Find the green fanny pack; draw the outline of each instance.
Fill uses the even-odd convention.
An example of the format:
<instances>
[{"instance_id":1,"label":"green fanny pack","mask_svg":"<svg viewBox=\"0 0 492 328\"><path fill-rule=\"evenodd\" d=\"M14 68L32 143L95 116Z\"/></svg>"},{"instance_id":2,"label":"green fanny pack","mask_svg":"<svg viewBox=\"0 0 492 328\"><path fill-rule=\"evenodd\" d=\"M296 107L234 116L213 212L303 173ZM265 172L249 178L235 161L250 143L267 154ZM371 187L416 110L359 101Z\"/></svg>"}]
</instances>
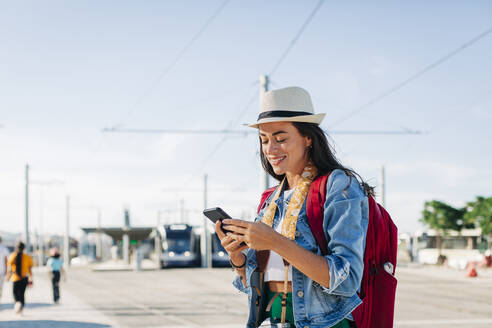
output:
<instances>
[{"instance_id":1,"label":"green fanny pack","mask_svg":"<svg viewBox=\"0 0 492 328\"><path fill-rule=\"evenodd\" d=\"M267 301L266 317L269 317L271 323L280 323L281 321L282 303L281 305L282 297L282 293L274 292L267 288ZM293 311L292 298L292 293L287 293L286 304L286 320L290 325L291 327L295 327L295 323ZM332 328L350 328L351 326L349 320L345 319L333 326Z\"/></svg>"},{"instance_id":2,"label":"green fanny pack","mask_svg":"<svg viewBox=\"0 0 492 328\"><path fill-rule=\"evenodd\" d=\"M272 323L281 323L282 303L282 293L274 292L267 288L267 301L266 316L269 317ZM286 322L290 323L292 327L295 327L295 323L293 311L292 300L292 292L287 293L286 304Z\"/></svg>"},{"instance_id":3,"label":"green fanny pack","mask_svg":"<svg viewBox=\"0 0 492 328\"><path fill-rule=\"evenodd\" d=\"M248 326L259 327L265 319L269 318L271 323L280 323L281 319L282 305L282 293L277 293L269 290L268 285L263 281L264 273L256 270L251 275L250 283L252 293L250 301L250 312L248 320ZM286 299L286 323L290 324L291 327L295 327L295 323L293 311L292 298L292 293L288 293ZM352 328L351 324L349 320L345 319L330 328Z\"/></svg>"}]
</instances>

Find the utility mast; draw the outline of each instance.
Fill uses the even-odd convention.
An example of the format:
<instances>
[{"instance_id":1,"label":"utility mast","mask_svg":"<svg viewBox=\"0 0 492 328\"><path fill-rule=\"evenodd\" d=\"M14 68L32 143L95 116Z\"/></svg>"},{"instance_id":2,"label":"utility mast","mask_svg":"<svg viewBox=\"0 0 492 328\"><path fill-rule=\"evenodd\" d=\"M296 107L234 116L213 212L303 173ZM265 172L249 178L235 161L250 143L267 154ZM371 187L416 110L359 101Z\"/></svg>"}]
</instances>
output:
<instances>
[{"instance_id":1,"label":"utility mast","mask_svg":"<svg viewBox=\"0 0 492 328\"><path fill-rule=\"evenodd\" d=\"M209 232L209 220L203 215L203 223L202 227L203 227L201 239L201 266L204 268L212 268L212 261L211 240L211 236ZM208 201L207 197L208 189L208 178L207 174L204 175L203 196L203 207L204 209L208 207Z\"/></svg>"},{"instance_id":2,"label":"utility mast","mask_svg":"<svg viewBox=\"0 0 492 328\"><path fill-rule=\"evenodd\" d=\"M386 193L385 186L385 169L384 165L382 165L380 171L380 202L383 207L385 207L385 191Z\"/></svg>"},{"instance_id":3,"label":"utility mast","mask_svg":"<svg viewBox=\"0 0 492 328\"><path fill-rule=\"evenodd\" d=\"M70 237L69 233L70 229L70 198L67 194L66 197L66 220L64 242L64 250L63 254L64 260L66 266L70 266Z\"/></svg>"},{"instance_id":4,"label":"utility mast","mask_svg":"<svg viewBox=\"0 0 492 328\"><path fill-rule=\"evenodd\" d=\"M261 161L260 162L260 192L262 192L265 190L269 188L270 181L269 180L269 176L262 166ZM260 78L260 99L259 103L261 108L261 101L265 92L269 91L269 79L267 75L261 75ZM260 151L261 153L261 148Z\"/></svg>"},{"instance_id":5,"label":"utility mast","mask_svg":"<svg viewBox=\"0 0 492 328\"><path fill-rule=\"evenodd\" d=\"M29 253L30 246L29 225L29 166L30 165L26 164L25 171L25 245L26 253Z\"/></svg>"}]
</instances>

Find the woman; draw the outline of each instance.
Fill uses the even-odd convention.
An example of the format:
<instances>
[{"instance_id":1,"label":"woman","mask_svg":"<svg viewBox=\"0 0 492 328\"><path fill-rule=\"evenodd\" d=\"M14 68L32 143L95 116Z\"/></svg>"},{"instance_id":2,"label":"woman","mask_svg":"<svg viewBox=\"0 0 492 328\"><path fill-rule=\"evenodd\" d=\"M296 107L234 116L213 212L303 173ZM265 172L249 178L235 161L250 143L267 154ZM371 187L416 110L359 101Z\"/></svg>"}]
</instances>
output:
<instances>
[{"instance_id":1,"label":"woman","mask_svg":"<svg viewBox=\"0 0 492 328\"><path fill-rule=\"evenodd\" d=\"M256 327L267 317L273 323L284 322L297 327L355 327L351 313L361 302L357 294L363 274L363 259L369 212L367 194L373 192L355 172L343 166L333 155L325 135L319 126L325 114L314 114L309 94L301 88L293 87L264 93L258 122L249 126L259 129L261 163L265 170L281 183L266 201L254 222L230 219L223 220L223 231L219 221L215 227L222 244L230 256L231 264L238 274L233 286L249 295L251 301L254 291L251 287L253 272L263 272L268 301L262 310L255 314L254 303L250 301L250 315L247 327ZM328 175L323 225L327 241L328 255L323 256L308 225L305 200L311 183L316 176Z\"/></svg>"},{"instance_id":2,"label":"woman","mask_svg":"<svg viewBox=\"0 0 492 328\"><path fill-rule=\"evenodd\" d=\"M51 275L53 298L55 304L58 304L60 296L59 285L61 276L62 274L65 281L66 279L66 274L63 268L63 262L60 258L60 252L54 247L50 252L50 257L47 262L46 266L47 266Z\"/></svg>"},{"instance_id":3,"label":"woman","mask_svg":"<svg viewBox=\"0 0 492 328\"><path fill-rule=\"evenodd\" d=\"M15 302L14 311L21 316L25 301L25 291L28 284L32 284L32 280L33 276L32 271L33 261L31 257L23 252L25 247L24 242L18 242L15 252L11 254L7 264L7 279L10 279L13 283L13 293Z\"/></svg>"}]
</instances>

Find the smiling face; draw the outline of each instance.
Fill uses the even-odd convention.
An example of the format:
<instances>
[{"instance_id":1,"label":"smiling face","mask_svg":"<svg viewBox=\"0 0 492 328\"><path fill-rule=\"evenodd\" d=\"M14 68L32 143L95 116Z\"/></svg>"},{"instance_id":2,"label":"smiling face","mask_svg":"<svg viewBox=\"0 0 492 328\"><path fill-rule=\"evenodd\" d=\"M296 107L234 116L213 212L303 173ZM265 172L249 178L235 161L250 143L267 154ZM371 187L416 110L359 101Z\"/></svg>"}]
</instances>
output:
<instances>
[{"instance_id":1,"label":"smiling face","mask_svg":"<svg viewBox=\"0 0 492 328\"><path fill-rule=\"evenodd\" d=\"M303 136L293 124L289 122L274 122L268 123L260 124L259 128L262 152L270 164L277 175L301 174L309 159L307 150L312 141L311 138Z\"/></svg>"}]
</instances>

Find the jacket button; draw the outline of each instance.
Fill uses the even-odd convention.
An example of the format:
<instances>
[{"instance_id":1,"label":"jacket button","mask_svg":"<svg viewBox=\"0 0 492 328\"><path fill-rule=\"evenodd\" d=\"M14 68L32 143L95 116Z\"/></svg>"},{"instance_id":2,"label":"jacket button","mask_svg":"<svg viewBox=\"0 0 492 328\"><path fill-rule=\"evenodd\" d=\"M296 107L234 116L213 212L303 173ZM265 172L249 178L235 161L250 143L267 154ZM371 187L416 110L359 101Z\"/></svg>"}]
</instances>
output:
<instances>
[{"instance_id":1,"label":"jacket button","mask_svg":"<svg viewBox=\"0 0 492 328\"><path fill-rule=\"evenodd\" d=\"M303 291L298 291L297 294L298 297L302 298L304 295Z\"/></svg>"},{"instance_id":2,"label":"jacket button","mask_svg":"<svg viewBox=\"0 0 492 328\"><path fill-rule=\"evenodd\" d=\"M309 326L304 326L304 328L309 328Z\"/></svg>"},{"instance_id":3,"label":"jacket button","mask_svg":"<svg viewBox=\"0 0 492 328\"><path fill-rule=\"evenodd\" d=\"M295 232L295 237L298 237L302 234L298 231Z\"/></svg>"}]
</instances>

